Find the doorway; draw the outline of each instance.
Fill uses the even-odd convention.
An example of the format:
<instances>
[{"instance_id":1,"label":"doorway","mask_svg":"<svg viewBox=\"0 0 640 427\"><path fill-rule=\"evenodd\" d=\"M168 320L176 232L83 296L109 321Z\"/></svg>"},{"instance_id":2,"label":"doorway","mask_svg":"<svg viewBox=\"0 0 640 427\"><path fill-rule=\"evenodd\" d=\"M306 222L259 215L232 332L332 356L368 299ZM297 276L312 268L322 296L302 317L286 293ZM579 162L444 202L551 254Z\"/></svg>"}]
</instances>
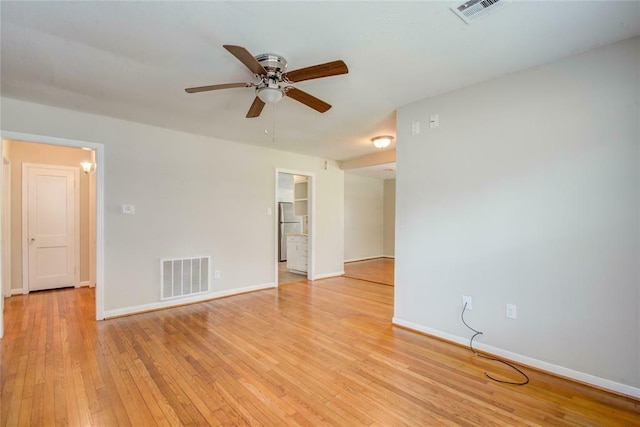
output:
<instances>
[{"instance_id":1,"label":"doorway","mask_svg":"<svg viewBox=\"0 0 640 427\"><path fill-rule=\"evenodd\" d=\"M21 178L22 174L21 163L59 164L59 162L50 156L33 161L19 160L12 162L10 149L12 143L37 144L46 149L52 149L54 145L62 149L75 149L80 152L81 147L90 160L84 165L85 171L77 161L73 166L79 177L78 182L83 181L90 183L84 189L88 197L92 198L90 213L80 220L81 226L90 228L91 236L86 235L80 265L92 266L81 271L81 280L74 278L74 286L95 286L95 311L97 320L103 320L104 302L103 269L104 249L103 245L104 237L104 191L103 187L104 171L104 148L103 144L7 131L2 131L1 147L3 156L2 169L0 175L3 179L3 197L0 257L2 268L2 287L4 295L24 293L22 245L30 243L22 235L22 224L16 231L15 226L18 217L22 220L22 191L13 189L9 195L5 192L9 185L16 187L10 181L16 180L16 172ZM15 255L16 250L11 250L9 240L20 242L20 248ZM0 309L0 338L4 333L3 312ZM59 266L60 262L51 262L50 266ZM15 209L16 202L19 207L17 216ZM4 308L4 299L1 307Z\"/></svg>"},{"instance_id":2,"label":"doorway","mask_svg":"<svg viewBox=\"0 0 640 427\"><path fill-rule=\"evenodd\" d=\"M394 242L395 238L395 162L367 167L352 169L345 171L344 179L345 187L344 193L345 197L344 206L345 249L344 272L347 277L394 286L395 256Z\"/></svg>"},{"instance_id":3,"label":"doorway","mask_svg":"<svg viewBox=\"0 0 640 427\"><path fill-rule=\"evenodd\" d=\"M276 191L274 208L275 240L275 277L273 282L277 285L304 280L313 280L314 274L314 261L313 238L315 203L314 174L309 172L280 169L276 169L275 180L275 187Z\"/></svg>"}]
</instances>

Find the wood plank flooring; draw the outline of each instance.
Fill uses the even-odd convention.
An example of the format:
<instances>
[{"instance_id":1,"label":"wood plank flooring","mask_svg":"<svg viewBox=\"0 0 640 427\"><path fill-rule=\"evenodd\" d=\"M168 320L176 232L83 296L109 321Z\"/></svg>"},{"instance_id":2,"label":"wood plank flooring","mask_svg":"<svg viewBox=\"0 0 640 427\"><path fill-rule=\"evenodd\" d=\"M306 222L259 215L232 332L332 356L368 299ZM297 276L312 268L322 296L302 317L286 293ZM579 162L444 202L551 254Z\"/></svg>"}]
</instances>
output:
<instances>
[{"instance_id":1,"label":"wood plank flooring","mask_svg":"<svg viewBox=\"0 0 640 427\"><path fill-rule=\"evenodd\" d=\"M374 282L394 286L394 266L395 260L391 258L376 258L374 259L360 261L350 262L344 264L345 277Z\"/></svg>"},{"instance_id":2,"label":"wood plank flooring","mask_svg":"<svg viewBox=\"0 0 640 427\"><path fill-rule=\"evenodd\" d=\"M279 285L285 284L302 281L307 281L307 276L303 274L299 274L290 272L286 265L288 265L286 261L278 263L278 281Z\"/></svg>"},{"instance_id":3,"label":"wood plank flooring","mask_svg":"<svg viewBox=\"0 0 640 427\"><path fill-rule=\"evenodd\" d=\"M523 388L493 383L482 375L485 370L507 377L508 372L474 356L466 349L392 326L393 287L340 277L313 282L298 282L275 289L245 294L198 304L99 322L94 322L93 291L87 288L42 292L7 299L5 339L0 340L1 426L99 425L103 426L180 425L283 425L394 426L471 425L526 426L592 425L623 426L640 425L640 402L528 370L532 382Z\"/></svg>"}]
</instances>

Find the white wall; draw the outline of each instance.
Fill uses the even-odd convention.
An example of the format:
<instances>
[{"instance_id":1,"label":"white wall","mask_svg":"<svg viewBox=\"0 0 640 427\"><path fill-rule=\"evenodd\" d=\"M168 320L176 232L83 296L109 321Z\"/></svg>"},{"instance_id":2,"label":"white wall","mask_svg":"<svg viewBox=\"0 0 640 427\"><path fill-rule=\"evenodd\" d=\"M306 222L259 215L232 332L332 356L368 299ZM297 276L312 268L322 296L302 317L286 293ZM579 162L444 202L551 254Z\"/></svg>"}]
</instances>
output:
<instances>
[{"instance_id":1,"label":"white wall","mask_svg":"<svg viewBox=\"0 0 640 427\"><path fill-rule=\"evenodd\" d=\"M384 197L383 218L384 225L383 236L383 252L386 257L395 257L395 219L396 197L396 179L389 179L384 181L384 192L383 199Z\"/></svg>"},{"instance_id":2,"label":"white wall","mask_svg":"<svg viewBox=\"0 0 640 427\"><path fill-rule=\"evenodd\" d=\"M96 115L76 112L2 97L2 130L14 131L101 143L105 145L105 308L106 312L157 302L160 298L159 275L159 259L165 257L211 255L214 268L221 270L221 279L212 281L213 291L224 291L272 283L274 275L274 217L266 214L267 208L273 208L275 193L275 167L316 172L316 275L342 272L343 258L343 172L333 163L324 171L324 160L243 144L199 136ZM120 214L120 204L135 204L135 215Z\"/></svg>"},{"instance_id":3,"label":"white wall","mask_svg":"<svg viewBox=\"0 0 640 427\"><path fill-rule=\"evenodd\" d=\"M602 385L640 396L640 299L639 100L640 40L636 38L405 106L398 113L395 321L455 339L471 335L460 321L461 294L473 296L473 309L467 320L485 334L480 341L495 348L560 368L561 373L584 373L595 376ZM505 303L517 304L518 320L505 319ZM440 128L430 129L426 122L431 114L440 114ZM422 134L412 136L410 132L413 121L422 121Z\"/></svg>"},{"instance_id":4,"label":"white wall","mask_svg":"<svg viewBox=\"0 0 640 427\"><path fill-rule=\"evenodd\" d=\"M345 261L374 257L383 256L383 239L384 235L383 220L383 180L379 179L349 174L344 174L344 251Z\"/></svg>"}]
</instances>

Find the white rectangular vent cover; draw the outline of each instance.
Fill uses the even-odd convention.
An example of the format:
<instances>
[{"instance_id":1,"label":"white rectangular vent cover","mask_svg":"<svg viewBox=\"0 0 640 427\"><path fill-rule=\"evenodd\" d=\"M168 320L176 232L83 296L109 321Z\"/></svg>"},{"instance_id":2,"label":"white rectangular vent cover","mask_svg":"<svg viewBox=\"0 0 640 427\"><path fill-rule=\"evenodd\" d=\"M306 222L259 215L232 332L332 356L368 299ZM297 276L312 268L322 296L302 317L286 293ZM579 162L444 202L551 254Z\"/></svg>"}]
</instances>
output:
<instances>
[{"instance_id":1,"label":"white rectangular vent cover","mask_svg":"<svg viewBox=\"0 0 640 427\"><path fill-rule=\"evenodd\" d=\"M450 9L465 22L469 24L483 16L498 9L500 9L512 2L509 0L471 0L461 5L456 7L455 6Z\"/></svg>"},{"instance_id":2,"label":"white rectangular vent cover","mask_svg":"<svg viewBox=\"0 0 640 427\"><path fill-rule=\"evenodd\" d=\"M209 292L209 279L210 257L199 257L195 258L161 259L161 300L172 299L200 294Z\"/></svg>"}]
</instances>

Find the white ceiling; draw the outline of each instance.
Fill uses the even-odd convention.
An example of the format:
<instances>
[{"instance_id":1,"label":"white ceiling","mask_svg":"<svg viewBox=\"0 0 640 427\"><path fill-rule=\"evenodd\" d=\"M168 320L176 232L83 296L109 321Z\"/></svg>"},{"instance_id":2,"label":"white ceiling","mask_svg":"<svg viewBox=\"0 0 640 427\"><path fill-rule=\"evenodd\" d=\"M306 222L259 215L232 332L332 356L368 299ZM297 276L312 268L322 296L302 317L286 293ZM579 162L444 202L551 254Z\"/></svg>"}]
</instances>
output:
<instances>
[{"instance_id":1,"label":"white ceiling","mask_svg":"<svg viewBox=\"0 0 640 427\"><path fill-rule=\"evenodd\" d=\"M374 152L369 139L378 134L395 134L395 109L428 97L640 34L640 2L518 1L467 26L448 9L459 2L14 2L1 2L2 95L42 103L101 114L179 130L332 159L342 160ZM332 104L333 108L323 115L288 98L278 103L275 112L268 105L259 119L244 118L254 96L252 89L235 89L187 95L183 89L191 86L250 81L252 77L242 64L221 47L225 44L242 45L255 55L270 52L286 56L290 70L342 58L349 67L350 74L298 83L298 87Z\"/></svg>"}]
</instances>

